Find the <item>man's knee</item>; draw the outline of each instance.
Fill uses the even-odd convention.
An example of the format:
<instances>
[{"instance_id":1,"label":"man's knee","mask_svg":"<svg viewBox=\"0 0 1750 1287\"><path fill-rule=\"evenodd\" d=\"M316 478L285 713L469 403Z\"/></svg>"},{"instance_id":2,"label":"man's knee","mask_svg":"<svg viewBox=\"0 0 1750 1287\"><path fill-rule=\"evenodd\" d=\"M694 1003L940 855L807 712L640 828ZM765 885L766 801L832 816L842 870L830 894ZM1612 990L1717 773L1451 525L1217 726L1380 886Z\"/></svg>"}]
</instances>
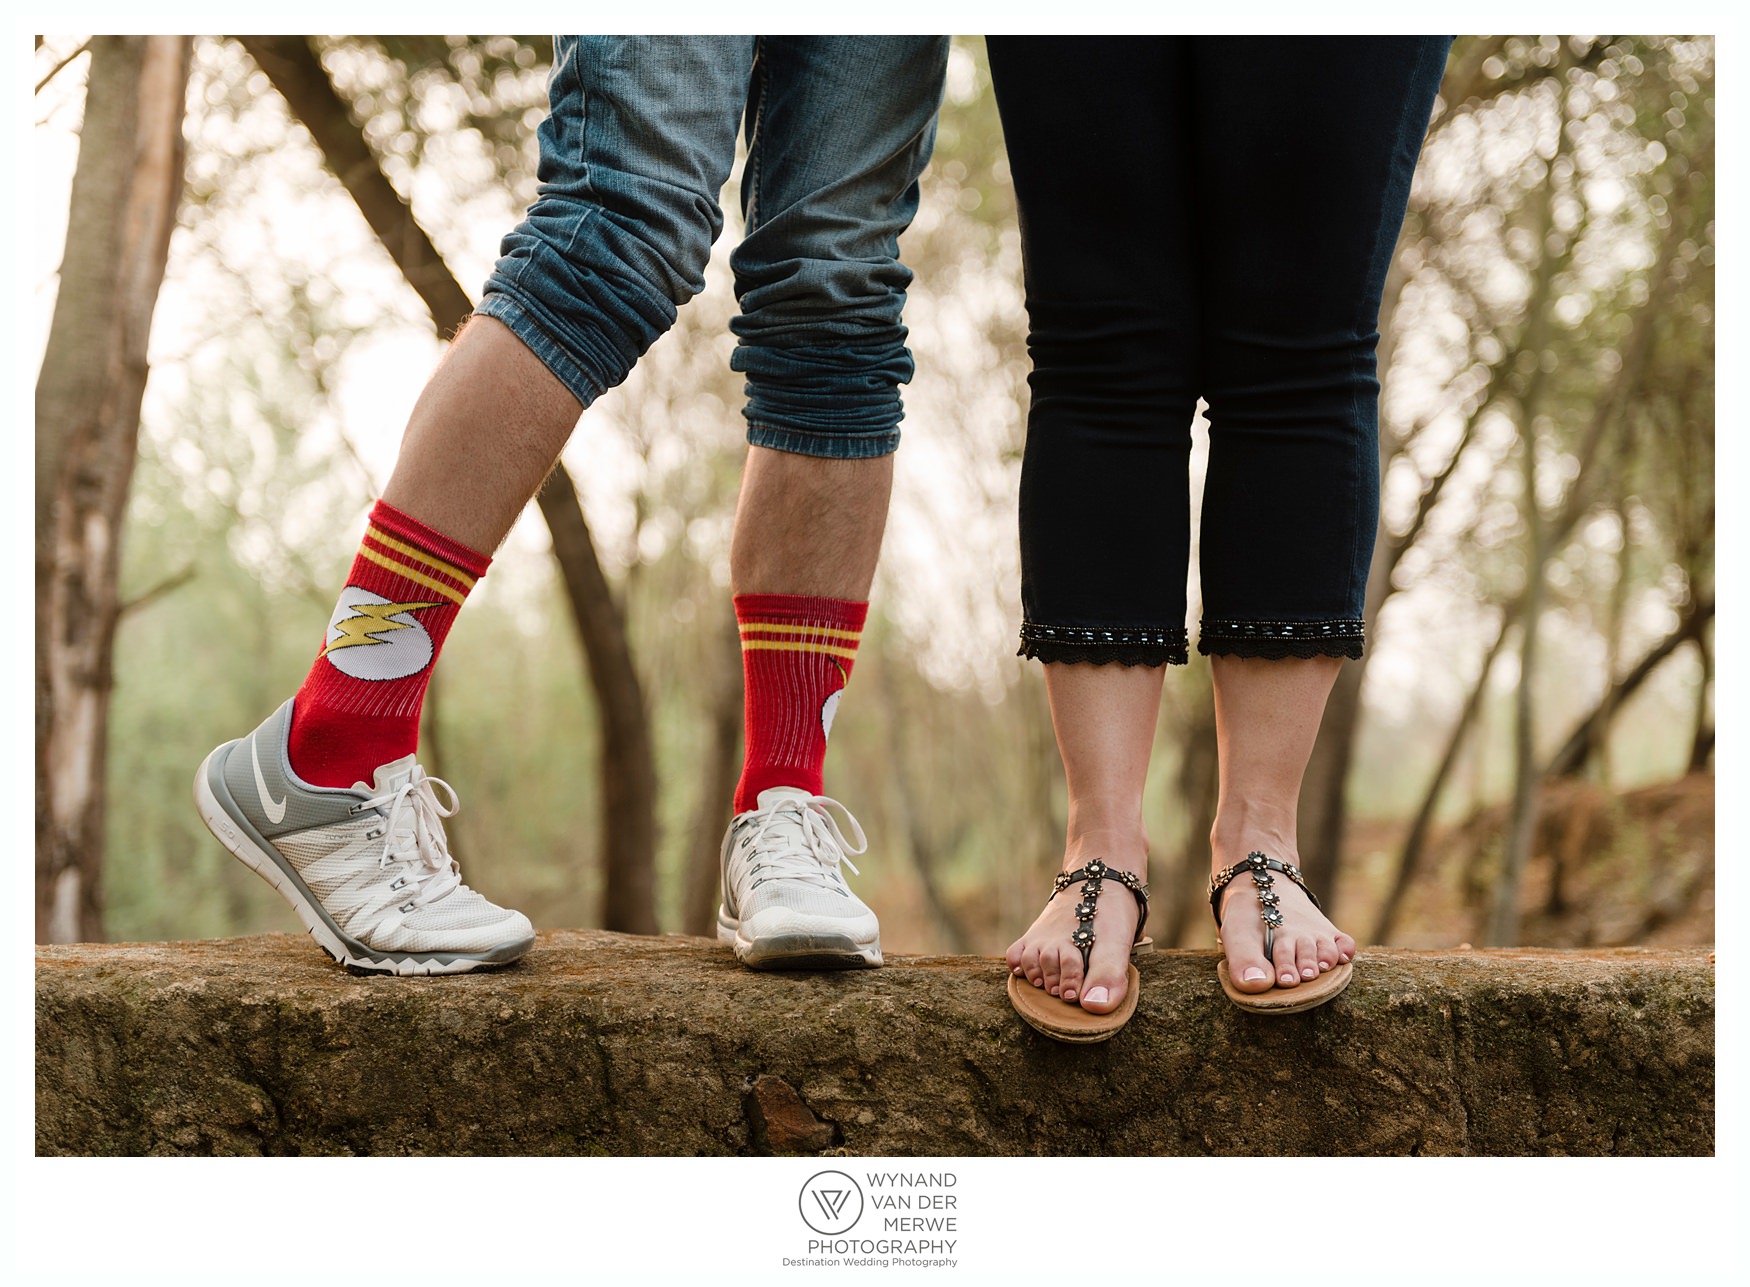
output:
<instances>
[{"instance_id":1,"label":"man's knee","mask_svg":"<svg viewBox=\"0 0 1750 1287\"><path fill-rule=\"evenodd\" d=\"M703 288L705 266L724 222L717 197L733 163L736 133L753 50L751 37L571 37L558 40L550 94L552 110L539 130L541 195L505 240L479 310L511 327L585 405L621 380L652 343L673 324L678 307Z\"/></svg>"}]
</instances>

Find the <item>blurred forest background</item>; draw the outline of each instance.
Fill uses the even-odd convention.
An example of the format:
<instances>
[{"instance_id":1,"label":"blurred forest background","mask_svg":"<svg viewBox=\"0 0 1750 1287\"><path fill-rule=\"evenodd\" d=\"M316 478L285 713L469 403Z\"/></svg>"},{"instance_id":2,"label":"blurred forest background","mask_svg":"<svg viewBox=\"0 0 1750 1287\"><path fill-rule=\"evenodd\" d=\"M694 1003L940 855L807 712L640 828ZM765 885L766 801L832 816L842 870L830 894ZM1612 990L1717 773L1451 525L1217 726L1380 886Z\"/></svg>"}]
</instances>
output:
<instances>
[{"instance_id":1,"label":"blurred forest background","mask_svg":"<svg viewBox=\"0 0 1750 1287\"><path fill-rule=\"evenodd\" d=\"M172 939L297 930L282 901L207 835L188 798L192 771L211 747L252 727L301 681L419 388L528 200L551 45L544 37L39 38L36 109L41 374L37 394L37 929L39 941ZM1302 796L1302 858L1342 923L1366 943L1704 944L1713 942L1714 46L1709 37L1461 37L1438 102L1381 316L1383 523L1369 594L1369 660L1345 668ZM463 797L450 834L470 882L546 927L708 932L740 733L739 657L727 587L727 546L743 444L727 253L738 237L733 189L708 288L624 385L585 413L554 481L522 520L451 635L427 710L422 758ZM998 953L1033 916L1062 850L1063 792L1038 666L1015 659L1020 592L1013 518L1028 396L1018 233L981 40L955 41L935 156L903 255L918 276L906 310L919 372L909 389L893 514L857 672L835 726L826 789L854 810L874 841L857 888L880 913L889 951ZM1213 943L1202 894L1216 782L1208 668L1198 659L1169 673L1149 792L1155 937L1165 945Z\"/></svg>"}]
</instances>

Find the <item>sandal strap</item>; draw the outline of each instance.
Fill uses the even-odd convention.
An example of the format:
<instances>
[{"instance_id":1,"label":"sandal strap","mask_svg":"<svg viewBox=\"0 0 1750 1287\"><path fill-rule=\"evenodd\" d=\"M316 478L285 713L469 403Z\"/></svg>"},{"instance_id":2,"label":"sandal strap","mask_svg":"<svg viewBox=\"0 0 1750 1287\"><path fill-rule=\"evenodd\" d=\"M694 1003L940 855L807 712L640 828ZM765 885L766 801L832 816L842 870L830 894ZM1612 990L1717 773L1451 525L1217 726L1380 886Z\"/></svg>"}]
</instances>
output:
<instances>
[{"instance_id":1,"label":"sandal strap","mask_svg":"<svg viewBox=\"0 0 1750 1287\"><path fill-rule=\"evenodd\" d=\"M1273 888L1274 881L1273 872L1284 874L1304 891L1316 909L1322 910L1322 905L1296 866L1271 858L1259 851L1252 851L1247 857L1211 877L1208 886L1209 903L1219 931L1221 926L1220 895L1229 883L1242 874L1250 875L1257 891L1261 919L1265 926L1264 957L1273 961L1274 931L1282 925L1283 918L1277 906L1279 899Z\"/></svg>"},{"instance_id":2,"label":"sandal strap","mask_svg":"<svg viewBox=\"0 0 1750 1287\"><path fill-rule=\"evenodd\" d=\"M1131 872L1110 866L1098 858L1077 869L1059 873L1053 880L1053 898L1078 881L1083 882L1076 910L1078 925L1071 935L1071 942L1081 951L1085 972L1089 967L1090 954L1095 941L1093 922L1104 880L1115 880L1130 891L1138 904L1139 912L1133 944L1141 940L1148 913L1149 889L1147 883Z\"/></svg>"}]
</instances>

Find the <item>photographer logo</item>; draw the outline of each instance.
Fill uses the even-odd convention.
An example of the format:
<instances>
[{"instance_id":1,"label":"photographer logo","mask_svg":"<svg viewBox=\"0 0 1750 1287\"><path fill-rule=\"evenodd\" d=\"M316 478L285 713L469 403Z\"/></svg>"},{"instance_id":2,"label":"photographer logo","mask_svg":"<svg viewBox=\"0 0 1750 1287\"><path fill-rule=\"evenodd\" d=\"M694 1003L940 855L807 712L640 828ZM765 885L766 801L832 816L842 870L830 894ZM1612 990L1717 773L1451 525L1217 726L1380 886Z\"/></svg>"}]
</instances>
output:
<instances>
[{"instance_id":1,"label":"photographer logo","mask_svg":"<svg viewBox=\"0 0 1750 1287\"><path fill-rule=\"evenodd\" d=\"M863 1213L864 1201L861 1189L853 1178L841 1171L823 1171L810 1178L802 1188L799 1199L799 1209L805 1223L816 1233L827 1236L842 1234L853 1228Z\"/></svg>"}]
</instances>

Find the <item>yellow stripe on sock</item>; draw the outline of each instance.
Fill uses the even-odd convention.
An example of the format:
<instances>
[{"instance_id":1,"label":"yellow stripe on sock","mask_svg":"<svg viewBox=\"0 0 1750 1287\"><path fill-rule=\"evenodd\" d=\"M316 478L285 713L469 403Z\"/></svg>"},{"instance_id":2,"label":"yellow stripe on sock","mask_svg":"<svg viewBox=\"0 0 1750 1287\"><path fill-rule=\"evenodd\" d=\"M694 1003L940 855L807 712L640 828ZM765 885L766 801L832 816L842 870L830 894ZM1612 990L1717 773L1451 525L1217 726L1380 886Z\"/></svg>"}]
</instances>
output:
<instances>
[{"instance_id":1,"label":"yellow stripe on sock","mask_svg":"<svg viewBox=\"0 0 1750 1287\"><path fill-rule=\"evenodd\" d=\"M857 654L855 649L851 648L834 647L826 644L756 640L743 639L742 644L743 651L768 650L777 650L824 654L854 660Z\"/></svg>"},{"instance_id":2,"label":"yellow stripe on sock","mask_svg":"<svg viewBox=\"0 0 1750 1287\"><path fill-rule=\"evenodd\" d=\"M784 624L754 622L740 625L740 630L744 636L752 633L775 634L806 634L859 641L861 632L816 626L804 623Z\"/></svg>"},{"instance_id":3,"label":"yellow stripe on sock","mask_svg":"<svg viewBox=\"0 0 1750 1287\"><path fill-rule=\"evenodd\" d=\"M373 525L368 525L367 536L378 543L403 555L418 561L439 574L451 577L470 589L476 584L476 578L458 567L384 533Z\"/></svg>"},{"instance_id":4,"label":"yellow stripe on sock","mask_svg":"<svg viewBox=\"0 0 1750 1287\"><path fill-rule=\"evenodd\" d=\"M367 546L361 546L359 552L361 556L398 575L405 577L442 595L459 606L465 601L464 593L420 571L378 553Z\"/></svg>"}]
</instances>

